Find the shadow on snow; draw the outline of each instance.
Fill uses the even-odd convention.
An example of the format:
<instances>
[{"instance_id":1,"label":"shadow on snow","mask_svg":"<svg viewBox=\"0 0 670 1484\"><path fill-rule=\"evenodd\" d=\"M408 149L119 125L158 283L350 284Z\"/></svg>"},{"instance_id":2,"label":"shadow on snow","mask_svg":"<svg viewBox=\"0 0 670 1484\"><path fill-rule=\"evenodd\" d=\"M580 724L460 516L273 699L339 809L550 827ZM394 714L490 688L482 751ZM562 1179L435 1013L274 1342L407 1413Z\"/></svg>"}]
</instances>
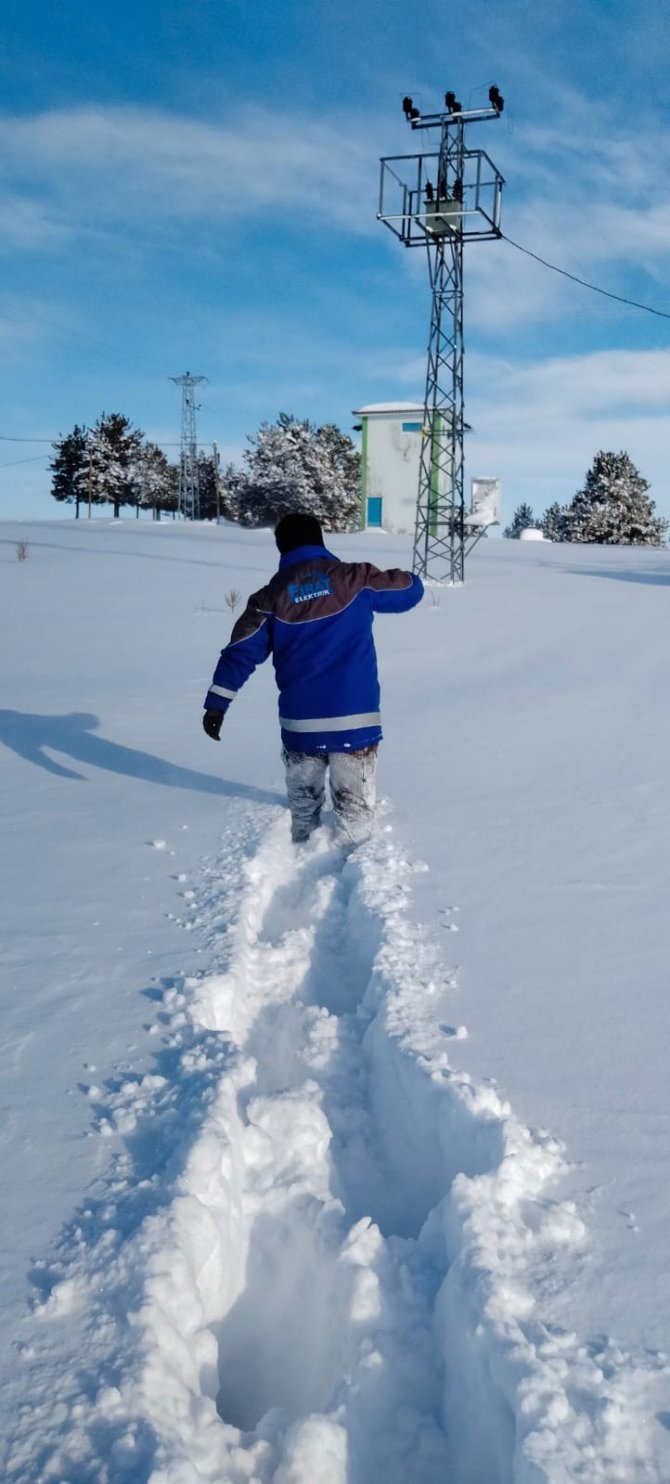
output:
<instances>
[{"instance_id":1,"label":"shadow on snow","mask_svg":"<svg viewBox=\"0 0 670 1484\"><path fill-rule=\"evenodd\" d=\"M226 797L238 797L258 803L285 805L283 795L240 782L234 782L179 766L159 757L108 740L95 734L99 721L95 715L84 713L70 713L66 715L43 715L0 709L0 741L27 761L60 778L87 782L84 774L55 761L45 749L63 754L79 763L100 768L109 772L159 785Z\"/></svg>"}]
</instances>

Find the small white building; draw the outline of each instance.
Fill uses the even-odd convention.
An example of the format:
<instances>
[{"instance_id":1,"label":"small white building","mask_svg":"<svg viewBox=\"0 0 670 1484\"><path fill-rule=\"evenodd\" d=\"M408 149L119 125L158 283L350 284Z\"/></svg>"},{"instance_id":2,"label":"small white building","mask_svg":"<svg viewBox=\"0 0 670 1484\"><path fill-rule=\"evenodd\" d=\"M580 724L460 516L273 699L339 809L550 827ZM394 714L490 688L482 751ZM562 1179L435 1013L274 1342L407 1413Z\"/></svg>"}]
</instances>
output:
<instances>
[{"instance_id":1,"label":"small white building","mask_svg":"<svg viewBox=\"0 0 670 1484\"><path fill-rule=\"evenodd\" d=\"M371 404L355 410L353 415L360 421L361 441L361 525L363 529L376 528L400 534L413 532L415 524L424 410L423 404L397 402L384 404Z\"/></svg>"},{"instance_id":2,"label":"small white building","mask_svg":"<svg viewBox=\"0 0 670 1484\"><path fill-rule=\"evenodd\" d=\"M398 534L409 534L415 531L421 453L424 431L424 404L396 402L367 405L354 411L361 434L361 529L375 528ZM433 447L436 451L430 472L431 534L438 534L437 511L445 500L450 482L451 452L447 445L450 425L444 412L436 416ZM465 517L465 525L480 529L499 524L501 495L499 478L488 477L471 480L470 512Z\"/></svg>"}]
</instances>

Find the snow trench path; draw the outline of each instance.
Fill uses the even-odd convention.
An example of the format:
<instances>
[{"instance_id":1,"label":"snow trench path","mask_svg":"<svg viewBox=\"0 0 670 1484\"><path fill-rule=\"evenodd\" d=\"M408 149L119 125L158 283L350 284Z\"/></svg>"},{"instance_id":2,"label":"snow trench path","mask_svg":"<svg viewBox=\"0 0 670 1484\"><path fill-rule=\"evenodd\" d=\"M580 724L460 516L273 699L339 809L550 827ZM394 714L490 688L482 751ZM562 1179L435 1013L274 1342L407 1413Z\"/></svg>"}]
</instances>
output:
<instances>
[{"instance_id":1,"label":"snow trench path","mask_svg":"<svg viewBox=\"0 0 670 1484\"><path fill-rule=\"evenodd\" d=\"M383 824L374 841L345 858L323 830L301 850L291 849L286 816L241 805L220 861L208 867L200 890L190 893L191 928L215 942L221 971L162 985L156 1033L162 1039L154 1072L140 1076L125 1068L104 1087L87 1087L97 1131L110 1140L111 1164L61 1239L56 1257L35 1269L36 1303L17 1357L25 1380L3 1466L7 1481L87 1484L468 1484L667 1483L666 1431L653 1420L658 1387L669 1376L663 1357L628 1358L607 1338L594 1345L543 1324L533 1293L533 1274L579 1251L586 1235L573 1205L550 1197L564 1158L554 1139L521 1126L493 1085L478 1085L449 1066L455 980L406 911L414 871Z\"/></svg>"}]
</instances>

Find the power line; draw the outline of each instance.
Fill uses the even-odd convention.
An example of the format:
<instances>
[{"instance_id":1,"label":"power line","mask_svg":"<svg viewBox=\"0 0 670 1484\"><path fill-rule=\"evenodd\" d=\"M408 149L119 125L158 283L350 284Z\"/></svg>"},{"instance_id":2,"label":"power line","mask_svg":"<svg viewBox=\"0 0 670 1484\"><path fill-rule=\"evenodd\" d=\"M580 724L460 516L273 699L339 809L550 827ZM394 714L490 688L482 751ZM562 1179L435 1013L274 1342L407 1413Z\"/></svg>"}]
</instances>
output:
<instances>
[{"instance_id":1,"label":"power line","mask_svg":"<svg viewBox=\"0 0 670 1484\"><path fill-rule=\"evenodd\" d=\"M533 251L513 240L504 233L501 234L502 239L517 250L554 272L566 278L591 291L618 302L665 319L670 319L670 311L664 311L621 295L616 294L590 282L552 263Z\"/></svg>"},{"instance_id":2,"label":"power line","mask_svg":"<svg viewBox=\"0 0 670 1484\"><path fill-rule=\"evenodd\" d=\"M14 460L0 465L2 469L39 461L43 462L46 456L45 454L34 456L25 459Z\"/></svg>"},{"instance_id":3,"label":"power line","mask_svg":"<svg viewBox=\"0 0 670 1484\"><path fill-rule=\"evenodd\" d=\"M28 311L22 309L19 305L13 304L1 313L3 322L21 329L21 321L26 322L31 330L34 323L50 331L52 341L63 343L71 349L87 351L91 354L114 360L119 364L142 374L159 375L158 365L140 356L130 358L119 348L107 342L103 342L81 334L77 331L61 327L47 316L32 308Z\"/></svg>"},{"instance_id":4,"label":"power line","mask_svg":"<svg viewBox=\"0 0 670 1484\"><path fill-rule=\"evenodd\" d=\"M33 438L23 437L19 437L11 435L0 435L0 441L4 441L16 443L25 443L32 444L43 443L54 444L62 442L61 436L55 437L46 437L42 436ZM180 442L175 440L170 441L160 440L160 447L181 447ZM159 441L150 439L149 441Z\"/></svg>"}]
</instances>

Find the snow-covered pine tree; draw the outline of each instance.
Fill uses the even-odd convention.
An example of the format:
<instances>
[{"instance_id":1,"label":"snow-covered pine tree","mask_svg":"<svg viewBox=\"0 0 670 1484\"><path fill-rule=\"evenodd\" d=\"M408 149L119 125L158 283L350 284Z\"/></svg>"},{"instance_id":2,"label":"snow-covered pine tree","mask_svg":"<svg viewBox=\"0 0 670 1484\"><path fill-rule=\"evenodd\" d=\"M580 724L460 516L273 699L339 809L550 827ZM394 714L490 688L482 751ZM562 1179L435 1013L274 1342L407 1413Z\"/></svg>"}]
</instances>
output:
<instances>
[{"instance_id":1,"label":"snow-covered pine tree","mask_svg":"<svg viewBox=\"0 0 670 1484\"><path fill-rule=\"evenodd\" d=\"M565 533L565 527L566 509L558 502L554 502L546 511L541 520L540 527L546 540L560 542L568 539Z\"/></svg>"},{"instance_id":2,"label":"snow-covered pine tree","mask_svg":"<svg viewBox=\"0 0 670 1484\"><path fill-rule=\"evenodd\" d=\"M564 540L581 543L658 546L663 544L669 522L654 514L655 505L647 493L649 485L633 464L628 454L599 451L587 475L583 489L578 491L564 513L565 523Z\"/></svg>"},{"instance_id":3,"label":"snow-covered pine tree","mask_svg":"<svg viewBox=\"0 0 670 1484\"><path fill-rule=\"evenodd\" d=\"M135 461L135 476L137 495L137 508L151 509L155 519L160 517L161 511L176 510L178 498L178 471L175 466L170 465L164 452L156 445L147 441L140 448Z\"/></svg>"},{"instance_id":4,"label":"snow-covered pine tree","mask_svg":"<svg viewBox=\"0 0 670 1484\"><path fill-rule=\"evenodd\" d=\"M503 532L504 537L510 539L520 539L522 530L531 529L537 529L538 525L531 507L524 501L515 511L510 525L505 528Z\"/></svg>"},{"instance_id":5,"label":"snow-covered pine tree","mask_svg":"<svg viewBox=\"0 0 670 1484\"><path fill-rule=\"evenodd\" d=\"M55 441L53 447L55 452L50 464L52 475L52 495L58 502L75 502L75 514L78 519L80 504L88 498L89 434L85 428L76 424L71 433Z\"/></svg>"},{"instance_id":6,"label":"snow-covered pine tree","mask_svg":"<svg viewBox=\"0 0 670 1484\"><path fill-rule=\"evenodd\" d=\"M315 493L316 507L313 512L326 529L337 531L356 529L360 523L360 454L350 438L334 424L326 424L316 428L314 438L314 451L321 470L321 481L315 476Z\"/></svg>"},{"instance_id":7,"label":"snow-covered pine tree","mask_svg":"<svg viewBox=\"0 0 670 1484\"><path fill-rule=\"evenodd\" d=\"M218 514L224 514L220 493L217 501L217 469L213 455L200 450L198 455L199 510L201 520L215 520Z\"/></svg>"},{"instance_id":8,"label":"snow-covered pine tree","mask_svg":"<svg viewBox=\"0 0 670 1484\"><path fill-rule=\"evenodd\" d=\"M222 472L220 478L220 514L231 521L242 524L250 524L244 518L243 510L246 506L247 475L230 462Z\"/></svg>"},{"instance_id":9,"label":"snow-covered pine tree","mask_svg":"<svg viewBox=\"0 0 670 1484\"><path fill-rule=\"evenodd\" d=\"M244 470L227 469L222 480L225 513L251 527L273 524L289 511L297 509L314 514L326 529L333 531L354 529L359 522L359 471L360 457L351 440L332 424L317 427L309 422L281 412L275 424L263 423L257 433L248 439L250 446L243 455Z\"/></svg>"},{"instance_id":10,"label":"snow-covered pine tree","mask_svg":"<svg viewBox=\"0 0 670 1484\"><path fill-rule=\"evenodd\" d=\"M103 413L91 433L89 446L91 452L94 490L96 499L111 503L114 508L114 517L118 518L121 505L136 504L138 499L138 480L137 467L141 454L143 435L139 430L133 429L129 419L117 413L107 415Z\"/></svg>"}]
</instances>

